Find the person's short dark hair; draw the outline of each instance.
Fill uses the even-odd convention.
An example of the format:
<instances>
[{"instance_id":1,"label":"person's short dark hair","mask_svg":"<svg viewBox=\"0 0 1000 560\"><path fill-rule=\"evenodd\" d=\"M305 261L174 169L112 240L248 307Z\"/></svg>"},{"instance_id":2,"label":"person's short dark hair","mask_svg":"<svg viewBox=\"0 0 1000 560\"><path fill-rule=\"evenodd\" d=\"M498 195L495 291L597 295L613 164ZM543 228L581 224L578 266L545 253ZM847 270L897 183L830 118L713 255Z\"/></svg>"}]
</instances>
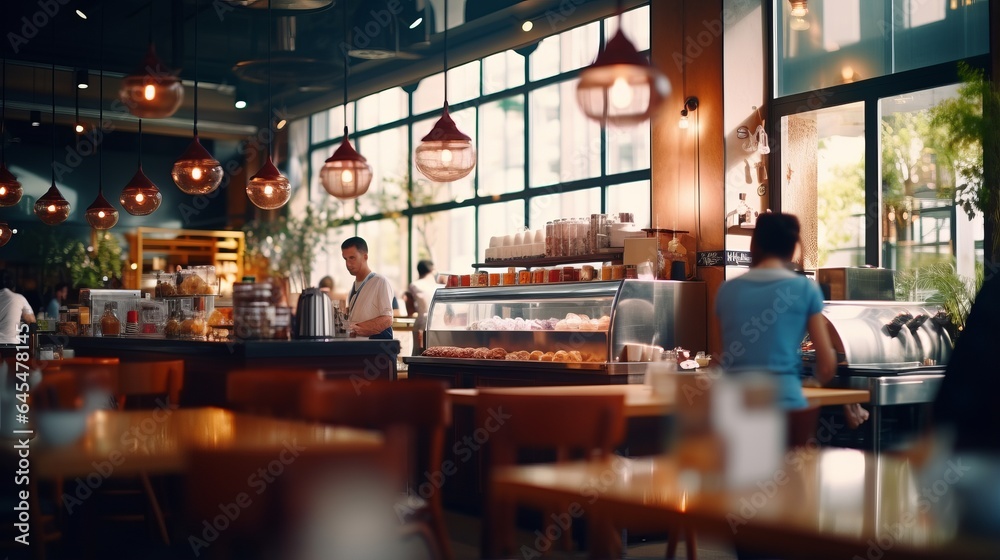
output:
<instances>
[{"instance_id":1,"label":"person's short dark hair","mask_svg":"<svg viewBox=\"0 0 1000 560\"><path fill-rule=\"evenodd\" d=\"M351 248L355 248L361 253L368 254L368 244L363 238L355 236L347 239L342 243L341 248L343 250Z\"/></svg>"},{"instance_id":2,"label":"person's short dark hair","mask_svg":"<svg viewBox=\"0 0 1000 560\"><path fill-rule=\"evenodd\" d=\"M796 216L790 214L774 213L765 213L758 216L750 246L751 260L751 267L768 258L775 257L789 262L793 257L800 238L800 223Z\"/></svg>"},{"instance_id":3,"label":"person's short dark hair","mask_svg":"<svg viewBox=\"0 0 1000 560\"><path fill-rule=\"evenodd\" d=\"M15 288L15 283L12 275L6 270L0 270L0 289L8 289L13 291Z\"/></svg>"},{"instance_id":4,"label":"person's short dark hair","mask_svg":"<svg viewBox=\"0 0 1000 560\"><path fill-rule=\"evenodd\" d=\"M319 282L319 288L326 288L332 291L334 288L334 279L330 276L324 276Z\"/></svg>"},{"instance_id":5,"label":"person's short dark hair","mask_svg":"<svg viewBox=\"0 0 1000 560\"><path fill-rule=\"evenodd\" d=\"M420 260L417 264L417 271L419 276L422 277L432 272L434 268L433 261L426 259Z\"/></svg>"}]
</instances>

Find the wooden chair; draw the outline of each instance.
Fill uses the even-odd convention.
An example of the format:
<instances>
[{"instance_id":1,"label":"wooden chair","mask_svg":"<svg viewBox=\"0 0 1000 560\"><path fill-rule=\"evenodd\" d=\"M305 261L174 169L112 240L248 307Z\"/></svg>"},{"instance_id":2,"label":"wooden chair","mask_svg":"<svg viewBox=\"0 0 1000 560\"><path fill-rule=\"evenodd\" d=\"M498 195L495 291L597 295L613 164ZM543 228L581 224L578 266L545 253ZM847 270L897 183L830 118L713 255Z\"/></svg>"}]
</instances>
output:
<instances>
[{"instance_id":1,"label":"wooden chair","mask_svg":"<svg viewBox=\"0 0 1000 560\"><path fill-rule=\"evenodd\" d=\"M308 420L382 431L385 435L387 447L404 455L399 464L408 466L404 476L408 492L407 502L401 505L401 511L411 511L415 518L426 522L435 536L441 557L450 560L452 553L444 521L440 486L433 481L424 480L425 473L437 473L441 471L446 427L451 424L451 410L444 385L434 381L378 381L357 386L350 380L310 380L303 385L301 405L303 417Z\"/></svg>"},{"instance_id":2,"label":"wooden chair","mask_svg":"<svg viewBox=\"0 0 1000 560\"><path fill-rule=\"evenodd\" d=\"M516 464L520 450L554 450L556 461L569 461L575 451L589 458L608 458L625 436L624 395L541 395L519 392L515 389L480 389L476 407L477 425L488 432L485 474L487 480L481 546L483 559L514 556L513 533L515 506L493 493L490 475L498 467ZM611 539L609 527L601 525L590 532L596 539ZM552 509L565 510L565 504L547 502L534 504L549 513ZM564 533L568 541L570 530Z\"/></svg>"},{"instance_id":3,"label":"wooden chair","mask_svg":"<svg viewBox=\"0 0 1000 560\"><path fill-rule=\"evenodd\" d=\"M306 381L314 379L323 379L323 370L314 369L244 369L229 372L227 376L227 403L230 408L243 412L281 418L300 418L301 387Z\"/></svg>"}]
</instances>

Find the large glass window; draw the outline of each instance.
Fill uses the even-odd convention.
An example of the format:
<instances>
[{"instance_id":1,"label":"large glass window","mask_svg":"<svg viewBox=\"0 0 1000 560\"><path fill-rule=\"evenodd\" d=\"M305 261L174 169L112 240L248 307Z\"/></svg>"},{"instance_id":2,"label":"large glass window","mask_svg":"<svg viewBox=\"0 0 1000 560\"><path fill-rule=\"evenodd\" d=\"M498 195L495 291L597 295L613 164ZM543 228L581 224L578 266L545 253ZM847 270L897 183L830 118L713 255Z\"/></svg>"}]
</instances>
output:
<instances>
[{"instance_id":1,"label":"large glass window","mask_svg":"<svg viewBox=\"0 0 1000 560\"><path fill-rule=\"evenodd\" d=\"M776 92L780 97L963 59L989 52L989 1L982 0L810 0L805 13L795 12L788 0L775 0L775 28L779 46L775 63Z\"/></svg>"},{"instance_id":2,"label":"large glass window","mask_svg":"<svg viewBox=\"0 0 1000 560\"><path fill-rule=\"evenodd\" d=\"M650 37L648 5L543 38L534 49L505 50L448 70L448 98L453 118L461 130L472 138L479 159L473 173L453 183L438 184L425 179L412 163L411 154L439 117L444 95L444 75L439 72L421 79L413 88L393 87L349 103L347 120L353 142L373 167L374 177L368 193L355 201L343 201L332 208L336 224L316 267L314 282L327 273L347 282L338 244L355 233L369 241L371 268L388 277L398 294L408 286L418 260L432 258L440 271L469 272L473 263L482 261L490 241L562 217L585 217L603 210L634 213L639 224L649 225L650 175L649 123L628 129L603 129L578 110L575 90L580 69L593 62L601 44L622 25L643 55L648 55ZM308 177L310 204L328 197L318 182L318 171L340 142L344 124L341 106L312 115L299 126L310 128L293 146Z\"/></svg>"}]
</instances>

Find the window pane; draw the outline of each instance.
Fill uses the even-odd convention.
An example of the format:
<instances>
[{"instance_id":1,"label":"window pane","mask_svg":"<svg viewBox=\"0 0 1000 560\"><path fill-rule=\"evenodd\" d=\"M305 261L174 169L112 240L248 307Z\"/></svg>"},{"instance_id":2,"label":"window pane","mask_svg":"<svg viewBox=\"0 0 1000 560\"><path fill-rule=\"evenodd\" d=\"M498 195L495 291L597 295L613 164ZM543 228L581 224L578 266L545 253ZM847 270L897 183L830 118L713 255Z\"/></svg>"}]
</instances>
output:
<instances>
[{"instance_id":1,"label":"window pane","mask_svg":"<svg viewBox=\"0 0 1000 560\"><path fill-rule=\"evenodd\" d=\"M479 60L448 70L448 103L454 105L475 98L479 96L480 70ZM444 103L443 74L438 73L421 80L413 95L413 114L418 115L430 111L440 111Z\"/></svg>"},{"instance_id":2,"label":"window pane","mask_svg":"<svg viewBox=\"0 0 1000 560\"><path fill-rule=\"evenodd\" d=\"M530 107L530 185L533 187L598 176L600 172L601 147L600 142L600 125L586 118L577 107L575 91L578 79L534 90L529 95Z\"/></svg>"},{"instance_id":3,"label":"window pane","mask_svg":"<svg viewBox=\"0 0 1000 560\"><path fill-rule=\"evenodd\" d=\"M372 168L373 176L368 193L358 199L358 211L365 215L382 212L403 210L407 207L406 184L407 159L399 154L406 154L408 150L406 135L406 127L398 127L378 133L355 137L355 148L366 157Z\"/></svg>"},{"instance_id":4,"label":"window pane","mask_svg":"<svg viewBox=\"0 0 1000 560\"><path fill-rule=\"evenodd\" d=\"M555 75L559 73L560 58L560 43L559 36L551 36L540 41L535 51L530 54L528 59L530 78L533 82L539 80Z\"/></svg>"},{"instance_id":5,"label":"window pane","mask_svg":"<svg viewBox=\"0 0 1000 560\"><path fill-rule=\"evenodd\" d=\"M577 218L588 217L594 213L600 213L601 205L601 192L600 188L595 188L567 193L560 193L535 197L530 200L529 219L529 228L536 229L545 227L546 222L561 218Z\"/></svg>"},{"instance_id":6,"label":"window pane","mask_svg":"<svg viewBox=\"0 0 1000 560\"><path fill-rule=\"evenodd\" d=\"M593 22L586 25L574 28L542 40L535 51L530 56L530 79L535 81L592 64L600 47L599 22Z\"/></svg>"},{"instance_id":7,"label":"window pane","mask_svg":"<svg viewBox=\"0 0 1000 560\"><path fill-rule=\"evenodd\" d=\"M307 185L308 175L310 171L308 166L309 158L309 120L303 118L291 122L288 126L288 146L289 158L285 166L287 176L292 186L293 194L297 193L302 185Z\"/></svg>"},{"instance_id":8,"label":"window pane","mask_svg":"<svg viewBox=\"0 0 1000 560\"><path fill-rule=\"evenodd\" d=\"M369 248L368 263L372 271L379 273L388 279L397 297L404 291L407 285L407 248L409 244L406 218L400 218L358 223L358 235L367 241Z\"/></svg>"},{"instance_id":9,"label":"window pane","mask_svg":"<svg viewBox=\"0 0 1000 560\"><path fill-rule=\"evenodd\" d=\"M603 130L607 140L607 173L612 174L650 168L650 121L648 120L634 127L608 127Z\"/></svg>"},{"instance_id":10,"label":"window pane","mask_svg":"<svg viewBox=\"0 0 1000 560\"><path fill-rule=\"evenodd\" d=\"M805 268L855 266L865 265L865 189L864 184L865 170L864 151L865 147L864 104L859 102L783 117L781 125L784 171L781 175L782 211L796 214L801 221ZM759 211L759 200L749 201L752 210Z\"/></svg>"},{"instance_id":11,"label":"window pane","mask_svg":"<svg viewBox=\"0 0 1000 560\"><path fill-rule=\"evenodd\" d=\"M518 95L482 105L479 112L482 130L491 131L480 139L477 166L481 170L479 184L479 195L486 196L518 191L524 188L524 95Z\"/></svg>"},{"instance_id":12,"label":"window pane","mask_svg":"<svg viewBox=\"0 0 1000 560\"><path fill-rule=\"evenodd\" d=\"M650 181L639 181L618 185L610 186L607 190L606 210L608 214L627 212L633 213L635 224L641 227L650 227L651 214L650 207Z\"/></svg>"},{"instance_id":13,"label":"window pane","mask_svg":"<svg viewBox=\"0 0 1000 560\"><path fill-rule=\"evenodd\" d=\"M486 95L522 85L524 81L524 69L525 59L511 49L488 57L483 60L483 94Z\"/></svg>"},{"instance_id":14,"label":"window pane","mask_svg":"<svg viewBox=\"0 0 1000 560\"><path fill-rule=\"evenodd\" d=\"M498 242L502 244L503 237L509 234L514 234L525 229L524 216L524 201L518 200L502 203L483 205L479 206L478 238L479 242L477 262L483 262L485 258L485 249L490 247L492 238L498 237Z\"/></svg>"},{"instance_id":15,"label":"window pane","mask_svg":"<svg viewBox=\"0 0 1000 560\"><path fill-rule=\"evenodd\" d=\"M818 0L808 3L808 13L801 17L793 16L789 2L778 0L775 23L778 43L776 74L778 97L957 60L989 52L988 2L907 0Z\"/></svg>"},{"instance_id":16,"label":"window pane","mask_svg":"<svg viewBox=\"0 0 1000 560\"><path fill-rule=\"evenodd\" d=\"M411 172L415 183L414 206L420 206L435 203L454 201L462 201L472 198L474 193L473 182L478 172L478 161L477 168L464 178L448 183L434 183L430 181L413 165ZM475 123L476 111L474 107L450 114L460 130L472 138L473 145L476 145L476 130ZM438 116L434 118L415 123L413 127L413 136L414 150L421 140L432 128Z\"/></svg>"},{"instance_id":17,"label":"window pane","mask_svg":"<svg viewBox=\"0 0 1000 560\"><path fill-rule=\"evenodd\" d=\"M935 264L954 264L959 274L969 279L974 278L977 249L983 238L981 214L971 220L956 202L961 202L964 194L959 188L969 181L955 165L981 158L981 149L976 147L968 152L956 150L949 145L950 134L946 127L934 127L931 123L935 108L944 101L958 97L958 85L951 85L880 100L881 115L881 147L883 164L882 201L882 265L908 275Z\"/></svg>"},{"instance_id":18,"label":"window pane","mask_svg":"<svg viewBox=\"0 0 1000 560\"><path fill-rule=\"evenodd\" d=\"M420 259L430 258L434 263L436 271L443 273L453 273L466 274L471 273L471 264L476 262L474 240L474 236L469 234L475 229L475 208L469 207L440 212L413 216L413 252L414 264ZM415 276L415 270L411 273Z\"/></svg>"},{"instance_id":19,"label":"window pane","mask_svg":"<svg viewBox=\"0 0 1000 560\"><path fill-rule=\"evenodd\" d=\"M318 143L333 139L338 139L342 137L344 124L343 111L343 105L338 106L323 112L313 115L312 120L313 125L312 140L313 143ZM354 116L355 102L350 102L347 108L348 126L353 128L354 124Z\"/></svg>"},{"instance_id":20,"label":"window pane","mask_svg":"<svg viewBox=\"0 0 1000 560\"><path fill-rule=\"evenodd\" d=\"M358 131L362 131L379 125L391 123L404 118L407 111L407 95L401 88L395 87L366 97L358 100Z\"/></svg>"}]
</instances>

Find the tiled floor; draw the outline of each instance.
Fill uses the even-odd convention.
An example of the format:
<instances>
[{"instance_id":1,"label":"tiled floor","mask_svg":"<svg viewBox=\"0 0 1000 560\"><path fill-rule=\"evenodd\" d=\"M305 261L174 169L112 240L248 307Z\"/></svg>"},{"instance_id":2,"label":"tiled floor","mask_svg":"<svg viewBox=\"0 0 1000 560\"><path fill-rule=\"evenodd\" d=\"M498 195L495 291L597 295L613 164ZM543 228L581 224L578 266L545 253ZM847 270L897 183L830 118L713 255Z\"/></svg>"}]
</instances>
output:
<instances>
[{"instance_id":1,"label":"tiled floor","mask_svg":"<svg viewBox=\"0 0 1000 560\"><path fill-rule=\"evenodd\" d=\"M455 560L471 560L479 558L479 539L481 528L480 518L446 510L445 515ZM661 559L665 558L666 542L662 541L640 542L633 541L629 543L626 557L632 559L656 558ZM703 560L735 560L735 555L726 543L719 543L698 539L698 559ZM581 559L587 557L586 551L577 551L572 552L551 551L544 556L546 558L559 559ZM535 536L529 531L523 530L518 533L519 544L531 546ZM677 558L686 558L685 543L681 542L677 550Z\"/></svg>"}]
</instances>

